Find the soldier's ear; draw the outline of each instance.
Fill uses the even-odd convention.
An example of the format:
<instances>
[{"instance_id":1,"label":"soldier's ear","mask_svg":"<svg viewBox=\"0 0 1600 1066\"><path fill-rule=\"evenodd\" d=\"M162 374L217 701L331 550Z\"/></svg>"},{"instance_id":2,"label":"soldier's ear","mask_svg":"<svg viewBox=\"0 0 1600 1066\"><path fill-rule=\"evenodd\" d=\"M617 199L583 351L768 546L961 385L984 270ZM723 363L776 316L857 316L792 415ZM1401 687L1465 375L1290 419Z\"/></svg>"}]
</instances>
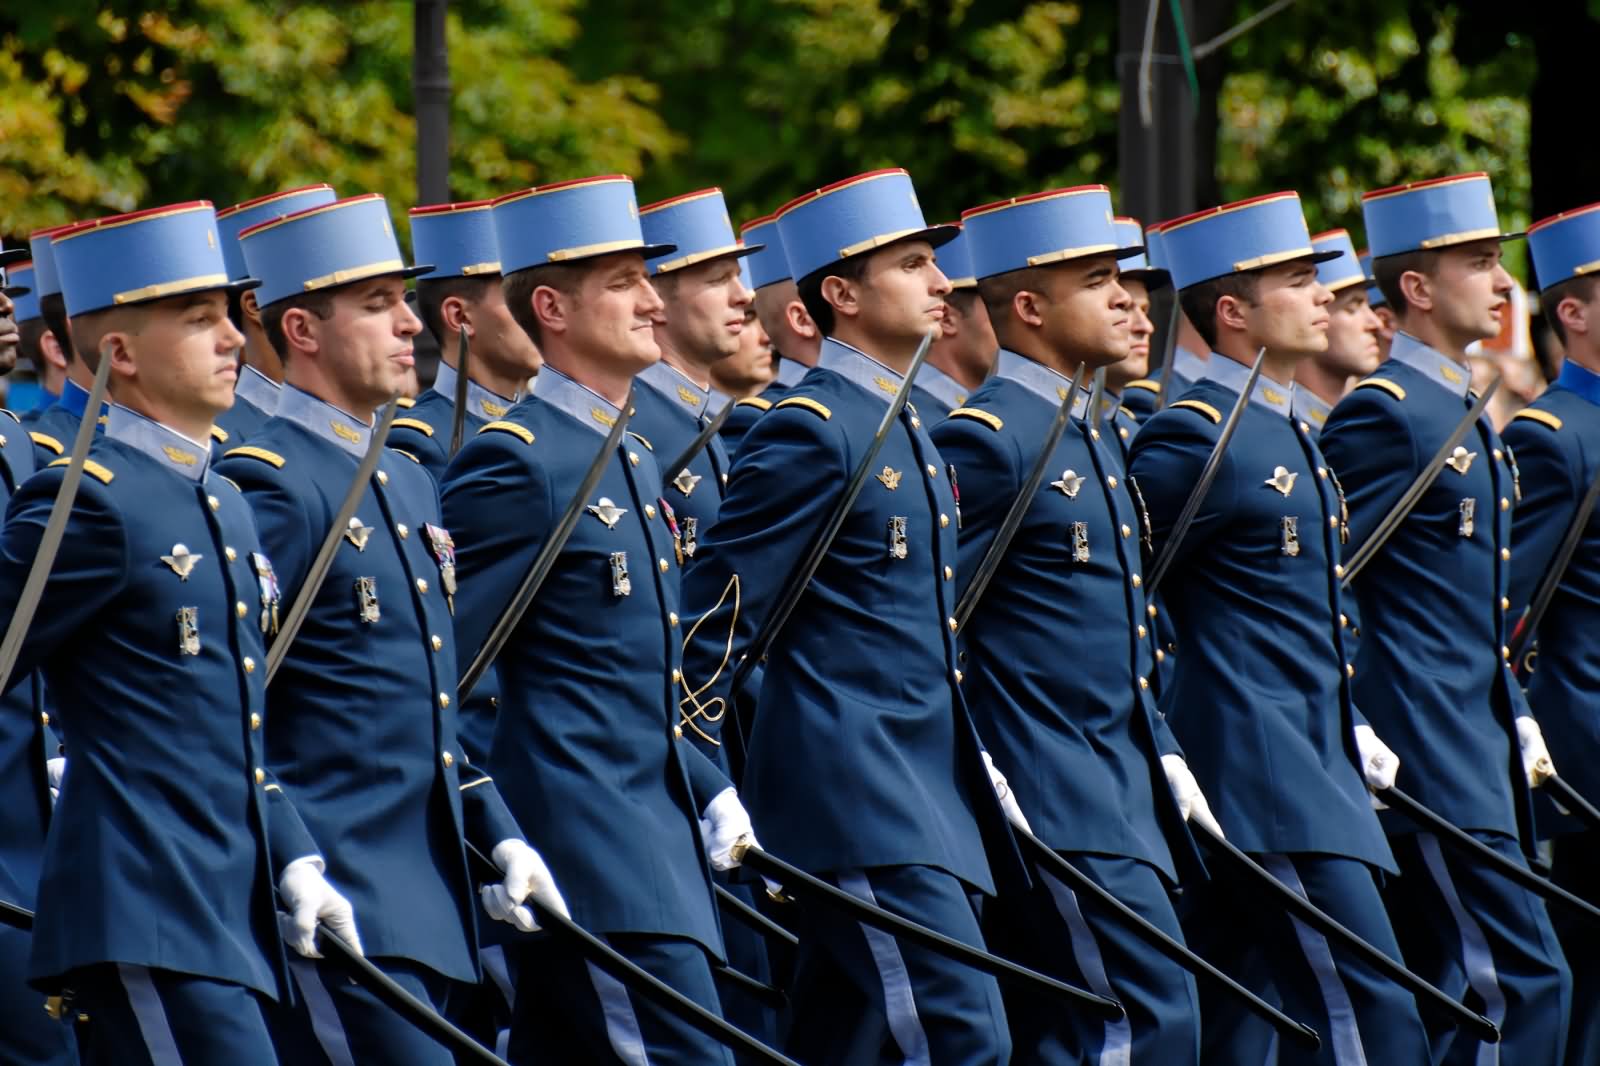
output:
<instances>
[{"instance_id":1,"label":"soldier's ear","mask_svg":"<svg viewBox=\"0 0 1600 1066\"><path fill-rule=\"evenodd\" d=\"M320 349L319 317L311 310L299 307L290 307L285 311L281 320L282 332L286 343L291 350L316 354Z\"/></svg>"},{"instance_id":2,"label":"soldier's ear","mask_svg":"<svg viewBox=\"0 0 1600 1066\"><path fill-rule=\"evenodd\" d=\"M533 311L540 323L542 332L547 335L551 333L565 333L569 327L567 300L560 291L550 286L541 285L534 289L530 298Z\"/></svg>"},{"instance_id":3,"label":"soldier's ear","mask_svg":"<svg viewBox=\"0 0 1600 1066\"><path fill-rule=\"evenodd\" d=\"M445 298L440 305L440 315L448 334L454 335L464 326L469 337L474 336L475 331L466 302L459 296L452 295Z\"/></svg>"},{"instance_id":4,"label":"soldier's ear","mask_svg":"<svg viewBox=\"0 0 1600 1066\"><path fill-rule=\"evenodd\" d=\"M803 302L797 299L789 301L784 308L784 314L790 329L798 336L807 339L815 339L818 335L818 329L815 322L807 311Z\"/></svg>"},{"instance_id":5,"label":"soldier's ear","mask_svg":"<svg viewBox=\"0 0 1600 1066\"><path fill-rule=\"evenodd\" d=\"M854 317L859 314L861 309L858 287L855 283L830 274L822 280L820 288L822 298L833 307L837 315L848 317Z\"/></svg>"},{"instance_id":6,"label":"soldier's ear","mask_svg":"<svg viewBox=\"0 0 1600 1066\"><path fill-rule=\"evenodd\" d=\"M1223 328L1242 332L1248 329L1245 313L1246 303L1238 297L1230 294L1226 294L1218 297L1216 308L1216 322L1219 334Z\"/></svg>"},{"instance_id":7,"label":"soldier's ear","mask_svg":"<svg viewBox=\"0 0 1600 1066\"><path fill-rule=\"evenodd\" d=\"M1399 286L1407 304L1429 312L1434 304L1431 280L1429 276L1419 271L1409 270L1402 273L1399 279Z\"/></svg>"},{"instance_id":8,"label":"soldier's ear","mask_svg":"<svg viewBox=\"0 0 1600 1066\"><path fill-rule=\"evenodd\" d=\"M1024 324L1033 327L1042 326L1044 319L1040 294L1023 288L1012 295L1012 309L1016 318Z\"/></svg>"},{"instance_id":9,"label":"soldier's ear","mask_svg":"<svg viewBox=\"0 0 1600 1066\"><path fill-rule=\"evenodd\" d=\"M240 306L246 320L260 327L262 323L259 304L254 290L246 290L240 298Z\"/></svg>"},{"instance_id":10,"label":"soldier's ear","mask_svg":"<svg viewBox=\"0 0 1600 1066\"><path fill-rule=\"evenodd\" d=\"M1587 315L1589 308L1588 303L1573 295L1567 295L1558 303L1555 312L1565 332L1569 334L1586 335L1590 332Z\"/></svg>"}]
</instances>

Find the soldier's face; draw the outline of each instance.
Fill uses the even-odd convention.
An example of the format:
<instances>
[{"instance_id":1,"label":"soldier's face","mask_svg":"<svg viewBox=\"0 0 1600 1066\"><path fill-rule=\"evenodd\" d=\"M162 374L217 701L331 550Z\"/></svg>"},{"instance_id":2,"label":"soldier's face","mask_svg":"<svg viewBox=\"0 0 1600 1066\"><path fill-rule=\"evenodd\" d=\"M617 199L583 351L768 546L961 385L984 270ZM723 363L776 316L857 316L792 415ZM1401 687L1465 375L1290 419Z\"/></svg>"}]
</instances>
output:
<instances>
[{"instance_id":1,"label":"soldier's face","mask_svg":"<svg viewBox=\"0 0 1600 1066\"><path fill-rule=\"evenodd\" d=\"M1509 312L1508 300L1513 281L1501 264L1502 250L1498 240L1483 240L1441 249L1433 274L1427 277L1436 321L1449 337L1462 344L1495 336L1500 332L1503 317Z\"/></svg>"},{"instance_id":2,"label":"soldier's face","mask_svg":"<svg viewBox=\"0 0 1600 1066\"><path fill-rule=\"evenodd\" d=\"M1306 261L1281 264L1262 270L1258 283L1257 298L1255 304L1241 303L1246 321L1246 329L1253 345L1264 346L1275 353L1309 355L1325 351L1328 345L1329 307L1333 297L1328 289L1317 281L1315 266Z\"/></svg>"},{"instance_id":3,"label":"soldier's face","mask_svg":"<svg viewBox=\"0 0 1600 1066\"><path fill-rule=\"evenodd\" d=\"M1377 369L1379 362L1379 320L1369 305L1365 284L1351 285L1337 295L1331 307L1327 351L1321 360L1331 371L1353 376L1365 376Z\"/></svg>"},{"instance_id":4,"label":"soldier's face","mask_svg":"<svg viewBox=\"0 0 1600 1066\"><path fill-rule=\"evenodd\" d=\"M565 317L567 325L563 340L580 358L630 376L660 360L660 351L654 336L654 323L664 304L649 280L643 258L636 253L620 253L597 259L584 276L576 298Z\"/></svg>"},{"instance_id":5,"label":"soldier's face","mask_svg":"<svg viewBox=\"0 0 1600 1066\"><path fill-rule=\"evenodd\" d=\"M1112 367L1108 373L1108 380L1117 385L1144 377L1148 374L1151 338L1154 332L1153 322L1149 316L1151 304L1148 287L1143 280L1122 276L1118 280L1129 296L1128 322L1129 344L1127 357Z\"/></svg>"},{"instance_id":6,"label":"soldier's face","mask_svg":"<svg viewBox=\"0 0 1600 1066\"><path fill-rule=\"evenodd\" d=\"M950 291L949 281L935 263L933 248L927 241L911 240L894 244L871 253L857 288L857 327L868 337L887 347L916 342L932 328L939 326L945 314L944 298Z\"/></svg>"},{"instance_id":7,"label":"soldier's face","mask_svg":"<svg viewBox=\"0 0 1600 1066\"><path fill-rule=\"evenodd\" d=\"M472 342L473 354L508 376L530 377L537 374L543 363L538 347L512 317L501 284L482 286L482 292L471 301L471 317L474 334Z\"/></svg>"},{"instance_id":8,"label":"soldier's face","mask_svg":"<svg viewBox=\"0 0 1600 1066\"><path fill-rule=\"evenodd\" d=\"M1042 338L1056 351L1068 355L1071 361L1096 368L1119 362L1127 357L1130 348L1131 298L1120 282L1115 257L1105 254L1045 267L1047 280L1040 305L1043 322Z\"/></svg>"},{"instance_id":9,"label":"soldier's face","mask_svg":"<svg viewBox=\"0 0 1600 1066\"><path fill-rule=\"evenodd\" d=\"M772 344L753 308L748 308L737 352L731 357L712 364L710 374L713 384L732 395L748 395L760 390L772 381L775 375Z\"/></svg>"},{"instance_id":10,"label":"soldier's face","mask_svg":"<svg viewBox=\"0 0 1600 1066\"><path fill-rule=\"evenodd\" d=\"M20 334L14 319L14 302L10 297L0 290L0 374L8 374L15 366L20 345Z\"/></svg>"},{"instance_id":11,"label":"soldier's face","mask_svg":"<svg viewBox=\"0 0 1600 1066\"><path fill-rule=\"evenodd\" d=\"M752 307L753 293L742 285L737 259L726 258L683 268L672 273L670 281L657 283L664 302L664 321L659 329L673 349L697 364L708 365L736 354L739 350L747 312Z\"/></svg>"},{"instance_id":12,"label":"soldier's face","mask_svg":"<svg viewBox=\"0 0 1600 1066\"><path fill-rule=\"evenodd\" d=\"M334 294L330 319L312 320L320 335L319 353L326 373L336 383L347 402L357 406L377 406L405 388L415 365L413 339L422 327L420 321L405 303L405 284L402 278L391 276L351 284Z\"/></svg>"},{"instance_id":13,"label":"soldier's face","mask_svg":"<svg viewBox=\"0 0 1600 1066\"><path fill-rule=\"evenodd\" d=\"M154 409L146 413L157 414L168 411L202 414L208 419L232 407L237 373L236 351L244 339L228 318L226 298L220 290L159 300L135 312L137 317L127 320L131 327L118 333L142 395Z\"/></svg>"}]
</instances>

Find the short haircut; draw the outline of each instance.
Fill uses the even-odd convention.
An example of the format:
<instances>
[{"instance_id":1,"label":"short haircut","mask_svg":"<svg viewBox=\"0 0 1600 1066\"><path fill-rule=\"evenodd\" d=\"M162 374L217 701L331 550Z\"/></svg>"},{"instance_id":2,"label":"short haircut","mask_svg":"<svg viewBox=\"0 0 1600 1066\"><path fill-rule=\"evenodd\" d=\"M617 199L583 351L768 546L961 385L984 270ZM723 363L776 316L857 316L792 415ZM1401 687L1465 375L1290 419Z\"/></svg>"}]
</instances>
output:
<instances>
[{"instance_id":1,"label":"short haircut","mask_svg":"<svg viewBox=\"0 0 1600 1066\"><path fill-rule=\"evenodd\" d=\"M68 317L65 307L64 298L60 293L41 295L39 302L42 316L50 331L54 334L68 364L76 357L76 350L72 340Z\"/></svg>"},{"instance_id":2,"label":"short haircut","mask_svg":"<svg viewBox=\"0 0 1600 1066\"><path fill-rule=\"evenodd\" d=\"M1253 271L1229 274L1189 286L1179 292L1180 306L1206 344L1214 349L1218 341L1216 308L1219 300L1225 296L1230 296L1254 306L1259 298L1260 273Z\"/></svg>"},{"instance_id":3,"label":"short haircut","mask_svg":"<svg viewBox=\"0 0 1600 1066\"><path fill-rule=\"evenodd\" d=\"M1376 282L1386 301L1396 315L1403 317L1410 308L1399 282L1404 273L1414 271L1431 277L1436 271L1440 254L1435 250L1417 250L1373 259L1372 265Z\"/></svg>"},{"instance_id":4,"label":"short haircut","mask_svg":"<svg viewBox=\"0 0 1600 1066\"><path fill-rule=\"evenodd\" d=\"M263 307L260 311L264 330L271 346L281 360L288 360L291 355L283 328L283 319L287 312L297 308L305 310L324 321L332 317L334 295L344 286L337 286L332 288L287 296Z\"/></svg>"},{"instance_id":5,"label":"short haircut","mask_svg":"<svg viewBox=\"0 0 1600 1066\"><path fill-rule=\"evenodd\" d=\"M976 305L981 301L981 294L974 288L954 289L946 295L945 299L963 318L969 318L973 316Z\"/></svg>"},{"instance_id":6,"label":"short haircut","mask_svg":"<svg viewBox=\"0 0 1600 1066\"><path fill-rule=\"evenodd\" d=\"M1584 303L1591 302L1595 296L1596 285L1600 280L1600 274L1572 277L1542 290L1539 295L1540 305L1547 323L1564 347L1568 341L1566 330L1557 313L1558 306L1568 296Z\"/></svg>"},{"instance_id":7,"label":"short haircut","mask_svg":"<svg viewBox=\"0 0 1600 1066\"><path fill-rule=\"evenodd\" d=\"M127 306L107 308L71 317L70 324L78 349L86 366L93 370L98 370L100 341L110 332L119 331L137 334L143 328L148 307L144 304L133 304Z\"/></svg>"},{"instance_id":8,"label":"short haircut","mask_svg":"<svg viewBox=\"0 0 1600 1066\"><path fill-rule=\"evenodd\" d=\"M539 287L549 287L567 296L577 298L590 264L580 261L575 263L554 263L525 268L504 276L502 284L508 308L514 320L537 346L543 344L542 325L532 306L532 295Z\"/></svg>"},{"instance_id":9,"label":"short haircut","mask_svg":"<svg viewBox=\"0 0 1600 1066\"><path fill-rule=\"evenodd\" d=\"M499 285L501 280L498 273L472 276L457 275L438 278L419 278L416 284L416 310L431 333L442 346L446 342L448 330L442 316L442 303L453 296L466 301L480 301L489 287Z\"/></svg>"},{"instance_id":10,"label":"short haircut","mask_svg":"<svg viewBox=\"0 0 1600 1066\"><path fill-rule=\"evenodd\" d=\"M233 288L226 292L227 315L232 324L242 333L245 329L245 317L242 303L244 290Z\"/></svg>"},{"instance_id":11,"label":"short haircut","mask_svg":"<svg viewBox=\"0 0 1600 1066\"><path fill-rule=\"evenodd\" d=\"M827 337L832 335L836 326L835 308L822 296L822 284L827 277L831 276L858 283L865 275L868 255L857 255L842 260L813 272L797 283L799 297L809 315L816 324L822 336Z\"/></svg>"}]
</instances>

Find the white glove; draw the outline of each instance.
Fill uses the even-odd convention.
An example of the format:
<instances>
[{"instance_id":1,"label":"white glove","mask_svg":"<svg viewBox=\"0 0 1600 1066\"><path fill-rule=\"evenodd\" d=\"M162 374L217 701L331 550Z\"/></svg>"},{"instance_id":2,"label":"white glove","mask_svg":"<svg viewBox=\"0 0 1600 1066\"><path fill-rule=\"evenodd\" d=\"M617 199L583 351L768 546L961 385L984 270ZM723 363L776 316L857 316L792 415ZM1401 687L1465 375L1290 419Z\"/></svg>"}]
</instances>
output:
<instances>
[{"instance_id":1,"label":"white glove","mask_svg":"<svg viewBox=\"0 0 1600 1066\"><path fill-rule=\"evenodd\" d=\"M329 931L353 947L358 954L364 954L356 927L351 905L324 877L325 862L320 856L306 856L292 861L279 876L279 892L290 913L278 915L281 934L294 951L307 958L322 958L315 941L318 922L326 925Z\"/></svg>"},{"instance_id":2,"label":"white glove","mask_svg":"<svg viewBox=\"0 0 1600 1066\"><path fill-rule=\"evenodd\" d=\"M1355 725L1354 736L1360 760L1361 771L1368 788L1375 792L1387 789L1394 785L1400 763L1398 756L1381 741L1369 725Z\"/></svg>"},{"instance_id":3,"label":"white glove","mask_svg":"<svg viewBox=\"0 0 1600 1066\"><path fill-rule=\"evenodd\" d=\"M1016 828L1031 834L1031 827L1017 802L1004 774L996 767L988 751L981 751L984 764L1006 817Z\"/></svg>"},{"instance_id":4,"label":"white glove","mask_svg":"<svg viewBox=\"0 0 1600 1066\"><path fill-rule=\"evenodd\" d=\"M733 853L737 845L744 844L758 847L749 814L742 805L734 788L730 786L721 792L707 804L699 820L699 827L702 843L712 869L726 871L736 868L740 863Z\"/></svg>"},{"instance_id":5,"label":"white glove","mask_svg":"<svg viewBox=\"0 0 1600 1066\"><path fill-rule=\"evenodd\" d=\"M64 756L58 756L48 759L46 763L48 787L51 795L52 805L58 800L64 774L66 760Z\"/></svg>"},{"instance_id":6,"label":"white glove","mask_svg":"<svg viewBox=\"0 0 1600 1066\"><path fill-rule=\"evenodd\" d=\"M1209 808L1208 803L1195 778L1181 755L1170 754L1161 756L1161 763L1174 797L1185 820L1194 820L1217 836L1225 839L1225 835Z\"/></svg>"},{"instance_id":7,"label":"white glove","mask_svg":"<svg viewBox=\"0 0 1600 1066\"><path fill-rule=\"evenodd\" d=\"M1556 775L1556 770L1544 740L1541 729L1536 720L1527 716L1519 716L1515 721L1523 765L1530 787L1537 788L1547 779Z\"/></svg>"},{"instance_id":8,"label":"white glove","mask_svg":"<svg viewBox=\"0 0 1600 1066\"><path fill-rule=\"evenodd\" d=\"M564 917L570 917L570 913L549 869L537 851L520 839L507 839L495 845L491 857L496 866L505 873L502 883L486 885L481 888L482 905L491 918L513 924L526 933L537 931L539 927L530 908L523 903L530 896L548 909Z\"/></svg>"}]
</instances>

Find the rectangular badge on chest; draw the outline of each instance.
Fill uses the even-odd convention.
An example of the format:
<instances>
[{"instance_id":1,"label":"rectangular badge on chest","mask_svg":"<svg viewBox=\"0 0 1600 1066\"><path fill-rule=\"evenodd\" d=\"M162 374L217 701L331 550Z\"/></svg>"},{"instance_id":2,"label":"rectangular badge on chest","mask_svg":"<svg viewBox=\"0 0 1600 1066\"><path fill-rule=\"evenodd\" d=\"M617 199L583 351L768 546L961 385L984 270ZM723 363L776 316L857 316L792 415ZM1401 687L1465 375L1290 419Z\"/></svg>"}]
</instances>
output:
<instances>
[{"instance_id":1,"label":"rectangular badge on chest","mask_svg":"<svg viewBox=\"0 0 1600 1066\"><path fill-rule=\"evenodd\" d=\"M889 519L888 526L888 551L891 558L899 560L908 558L907 518L903 516L894 516Z\"/></svg>"},{"instance_id":2,"label":"rectangular badge on chest","mask_svg":"<svg viewBox=\"0 0 1600 1066\"><path fill-rule=\"evenodd\" d=\"M178 650L181 655L197 656L200 652L200 642L198 628L198 607L189 606L180 608L176 614L176 620L178 636Z\"/></svg>"},{"instance_id":3,"label":"rectangular badge on chest","mask_svg":"<svg viewBox=\"0 0 1600 1066\"><path fill-rule=\"evenodd\" d=\"M685 515L682 520L682 552L684 556L693 558L697 547L697 534L698 518Z\"/></svg>"},{"instance_id":4,"label":"rectangular badge on chest","mask_svg":"<svg viewBox=\"0 0 1600 1066\"><path fill-rule=\"evenodd\" d=\"M1475 527L1475 509L1476 499L1469 497L1461 499L1458 508L1459 513L1458 534L1464 538L1472 538Z\"/></svg>"},{"instance_id":5,"label":"rectangular badge on chest","mask_svg":"<svg viewBox=\"0 0 1600 1066\"><path fill-rule=\"evenodd\" d=\"M626 551L612 552L609 558L612 593L614 597L624 597L631 594L631 581L628 570L627 555Z\"/></svg>"},{"instance_id":6,"label":"rectangular badge on chest","mask_svg":"<svg viewBox=\"0 0 1600 1066\"><path fill-rule=\"evenodd\" d=\"M1298 535L1298 517L1293 515L1286 515L1281 518L1281 550L1283 555L1292 557L1300 554L1300 543Z\"/></svg>"},{"instance_id":7,"label":"rectangular badge on chest","mask_svg":"<svg viewBox=\"0 0 1600 1066\"><path fill-rule=\"evenodd\" d=\"M354 586L354 590L359 620L364 623L374 623L380 619L380 609L376 589L376 578L370 577L357 577Z\"/></svg>"},{"instance_id":8,"label":"rectangular badge on chest","mask_svg":"<svg viewBox=\"0 0 1600 1066\"><path fill-rule=\"evenodd\" d=\"M1073 560L1078 563L1084 563L1089 561L1091 557L1090 552L1087 521L1073 521L1070 530Z\"/></svg>"}]
</instances>

